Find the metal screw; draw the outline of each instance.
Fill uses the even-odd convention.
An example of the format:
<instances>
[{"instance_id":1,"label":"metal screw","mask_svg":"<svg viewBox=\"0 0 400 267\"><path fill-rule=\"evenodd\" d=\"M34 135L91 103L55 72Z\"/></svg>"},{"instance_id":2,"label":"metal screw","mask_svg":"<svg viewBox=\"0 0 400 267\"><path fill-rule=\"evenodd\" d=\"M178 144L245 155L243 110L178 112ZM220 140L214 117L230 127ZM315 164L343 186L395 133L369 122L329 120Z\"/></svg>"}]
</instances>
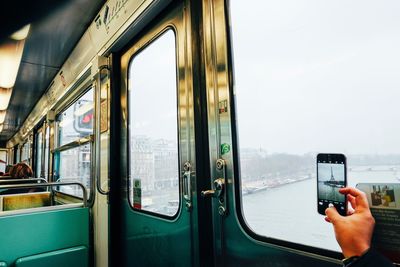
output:
<instances>
[{"instance_id":1,"label":"metal screw","mask_svg":"<svg viewBox=\"0 0 400 267\"><path fill-rule=\"evenodd\" d=\"M216 163L216 167L218 170L222 170L225 164L224 160L220 159L218 159Z\"/></svg>"},{"instance_id":2,"label":"metal screw","mask_svg":"<svg viewBox=\"0 0 400 267\"><path fill-rule=\"evenodd\" d=\"M186 162L183 167L184 171L189 171L191 167L191 164L188 162Z\"/></svg>"},{"instance_id":3,"label":"metal screw","mask_svg":"<svg viewBox=\"0 0 400 267\"><path fill-rule=\"evenodd\" d=\"M219 215L224 216L226 214L226 210L223 206L219 206L218 210L219 214Z\"/></svg>"}]
</instances>

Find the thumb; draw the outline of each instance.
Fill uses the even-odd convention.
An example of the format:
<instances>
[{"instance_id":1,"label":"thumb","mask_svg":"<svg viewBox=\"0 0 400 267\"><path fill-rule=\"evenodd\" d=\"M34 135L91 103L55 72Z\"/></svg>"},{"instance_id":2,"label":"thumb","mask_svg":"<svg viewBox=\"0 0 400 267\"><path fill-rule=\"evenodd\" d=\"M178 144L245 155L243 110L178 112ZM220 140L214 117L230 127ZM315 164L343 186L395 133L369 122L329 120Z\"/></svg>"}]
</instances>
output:
<instances>
[{"instance_id":1,"label":"thumb","mask_svg":"<svg viewBox=\"0 0 400 267\"><path fill-rule=\"evenodd\" d=\"M330 221L331 222L334 224L339 220L340 220L342 216L339 214L335 208L335 207L332 206L332 207L327 208L325 211L325 213L327 217Z\"/></svg>"}]
</instances>

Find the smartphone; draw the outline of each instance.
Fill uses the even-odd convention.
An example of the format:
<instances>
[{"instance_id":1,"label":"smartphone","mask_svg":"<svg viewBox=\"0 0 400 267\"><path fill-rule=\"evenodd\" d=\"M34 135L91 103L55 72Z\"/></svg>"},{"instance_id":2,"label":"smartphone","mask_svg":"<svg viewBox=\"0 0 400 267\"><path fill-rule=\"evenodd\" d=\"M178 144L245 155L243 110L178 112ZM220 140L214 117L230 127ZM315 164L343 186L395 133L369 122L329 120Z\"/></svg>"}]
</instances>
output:
<instances>
[{"instance_id":1,"label":"smartphone","mask_svg":"<svg viewBox=\"0 0 400 267\"><path fill-rule=\"evenodd\" d=\"M317 206L319 214L325 215L325 211L330 205L334 205L337 211L343 216L347 216L347 210L346 195L340 194L339 189L347 186L347 174L346 159L345 155L341 154L326 154L322 153L317 155Z\"/></svg>"}]
</instances>

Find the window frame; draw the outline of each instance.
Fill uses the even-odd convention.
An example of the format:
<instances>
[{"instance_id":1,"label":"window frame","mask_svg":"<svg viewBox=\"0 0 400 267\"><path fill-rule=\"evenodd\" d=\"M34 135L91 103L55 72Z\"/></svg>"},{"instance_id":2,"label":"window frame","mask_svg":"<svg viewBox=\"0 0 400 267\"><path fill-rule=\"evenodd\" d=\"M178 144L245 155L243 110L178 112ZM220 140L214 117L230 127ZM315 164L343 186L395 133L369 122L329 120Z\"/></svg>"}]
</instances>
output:
<instances>
[{"instance_id":1,"label":"window frame","mask_svg":"<svg viewBox=\"0 0 400 267\"><path fill-rule=\"evenodd\" d=\"M12 165L17 164L19 160L18 158L19 154L19 144L17 144L13 146L12 151L13 149L13 154Z\"/></svg>"},{"instance_id":2,"label":"window frame","mask_svg":"<svg viewBox=\"0 0 400 267\"><path fill-rule=\"evenodd\" d=\"M170 221L176 220L181 212L182 208L182 195L181 190L182 186L181 171L180 165L181 161L180 140L179 109L179 75L178 64L179 60L178 37L177 29L171 24L163 28L155 34L145 40L138 45L139 47L130 57L127 66L128 66L126 75L127 83L127 115L126 114L128 125L130 124L130 116L129 108L131 104L131 98L129 93L129 89L130 70L134 59L148 47L169 31L172 31L174 36L175 50L175 67L176 81L175 94L177 107L176 108L177 115L176 119L177 123L177 142L178 176L178 189L179 201L178 208L175 214L172 216L147 210L134 208L129 195L132 187L131 178L132 180L131 169L131 143L130 139L131 135L131 131L129 126L126 128L127 134L127 146L126 150L127 156L127 170L128 178L126 182L127 189L127 197L131 210L135 212L156 217ZM136 40L143 39L143 35Z\"/></svg>"},{"instance_id":3,"label":"window frame","mask_svg":"<svg viewBox=\"0 0 400 267\"><path fill-rule=\"evenodd\" d=\"M314 254L332 259L340 260L343 258L340 252L333 251L312 246L275 238L263 236L253 231L247 223L244 215L243 206L241 186L242 185L240 167L240 149L238 140L238 129L236 111L236 96L234 87L235 85L234 79L235 75L233 48L234 50L232 34L234 30L232 26L232 20L230 2L232 0L225 0L224 5L225 13L227 14L226 19L227 47L227 64L229 80L228 89L229 87L229 99L232 99L229 103L230 115L230 121L232 132L232 150L234 182L234 190L235 210L239 224L247 235L256 241L261 242L267 245L270 244L279 246L287 250L296 250L302 253L302 252Z\"/></svg>"},{"instance_id":4,"label":"window frame","mask_svg":"<svg viewBox=\"0 0 400 267\"><path fill-rule=\"evenodd\" d=\"M95 190L94 171L93 173L94 165L94 135L95 127L93 127L92 133L76 139L60 146L59 126L58 116L79 100L82 96L91 90L93 90L93 104L95 100L95 88L87 76L85 80L77 86L76 90L67 95L54 111L56 115L53 123L54 127L54 148L50 149L49 158L49 165L52 161L52 179L58 182L62 182L59 175L60 152L66 151L72 149L88 144L90 147L90 180L89 187L85 186L86 190L89 190L88 199L88 206L92 206L94 204ZM55 188L54 191L74 198L82 199L82 197L60 191ZM47 130L51 131L50 124ZM51 133L49 136L49 144L51 137ZM95 106L92 111L95 113ZM50 166L48 170L50 173Z\"/></svg>"}]
</instances>

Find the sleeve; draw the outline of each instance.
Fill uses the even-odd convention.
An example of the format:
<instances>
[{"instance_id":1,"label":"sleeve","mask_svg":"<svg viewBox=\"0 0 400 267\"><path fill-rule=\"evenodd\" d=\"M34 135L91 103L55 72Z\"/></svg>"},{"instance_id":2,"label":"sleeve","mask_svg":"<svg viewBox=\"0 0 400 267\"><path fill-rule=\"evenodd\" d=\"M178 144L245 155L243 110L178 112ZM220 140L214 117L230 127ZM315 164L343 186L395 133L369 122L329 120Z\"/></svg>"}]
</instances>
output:
<instances>
[{"instance_id":1,"label":"sleeve","mask_svg":"<svg viewBox=\"0 0 400 267\"><path fill-rule=\"evenodd\" d=\"M394 267L394 264L381 254L376 251L377 250L371 249L369 251L353 262L347 265L344 266L347 267L377 267L375 266L384 267Z\"/></svg>"}]
</instances>

